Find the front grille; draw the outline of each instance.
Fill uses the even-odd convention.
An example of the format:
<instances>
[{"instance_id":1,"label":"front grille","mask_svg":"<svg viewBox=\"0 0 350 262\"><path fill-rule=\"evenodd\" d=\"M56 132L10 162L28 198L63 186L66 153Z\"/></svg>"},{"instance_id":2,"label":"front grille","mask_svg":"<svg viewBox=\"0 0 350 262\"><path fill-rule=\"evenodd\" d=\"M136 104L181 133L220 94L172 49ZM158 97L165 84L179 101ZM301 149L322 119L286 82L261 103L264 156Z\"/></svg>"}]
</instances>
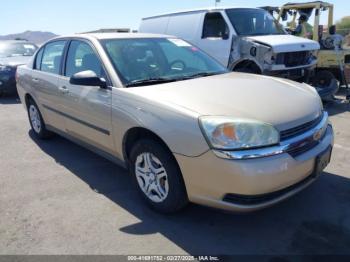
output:
<instances>
[{"instance_id":1,"label":"front grille","mask_svg":"<svg viewBox=\"0 0 350 262\"><path fill-rule=\"evenodd\" d=\"M293 158L298 157L298 156L303 154L317 146L319 143L319 141L311 140L313 141L306 141L304 145L287 150L287 153L291 155Z\"/></svg>"},{"instance_id":2,"label":"front grille","mask_svg":"<svg viewBox=\"0 0 350 262\"><path fill-rule=\"evenodd\" d=\"M293 185L288 187L281 190L270 193L258 195L248 195L230 194L226 194L223 199L223 201L228 202L233 204L246 205L255 205L264 203L278 198L304 185L316 177L313 173L301 181Z\"/></svg>"},{"instance_id":3,"label":"front grille","mask_svg":"<svg viewBox=\"0 0 350 262\"><path fill-rule=\"evenodd\" d=\"M308 51L299 51L299 52L279 53L276 58L276 64L283 64L287 67L293 67L298 66L307 65L309 60L309 56L310 52Z\"/></svg>"},{"instance_id":4,"label":"front grille","mask_svg":"<svg viewBox=\"0 0 350 262\"><path fill-rule=\"evenodd\" d=\"M319 117L311 121L290 129L285 130L280 132L280 140L283 141L294 137L302 134L308 131L318 125L322 120L324 115L322 113Z\"/></svg>"}]
</instances>

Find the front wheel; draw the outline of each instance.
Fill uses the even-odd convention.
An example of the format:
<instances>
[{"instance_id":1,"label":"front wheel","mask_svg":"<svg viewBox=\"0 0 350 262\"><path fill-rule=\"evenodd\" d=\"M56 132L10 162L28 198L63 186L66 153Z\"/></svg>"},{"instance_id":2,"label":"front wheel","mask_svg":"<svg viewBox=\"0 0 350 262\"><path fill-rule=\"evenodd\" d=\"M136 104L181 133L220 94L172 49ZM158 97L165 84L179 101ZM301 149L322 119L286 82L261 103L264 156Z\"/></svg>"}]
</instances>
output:
<instances>
[{"instance_id":1,"label":"front wheel","mask_svg":"<svg viewBox=\"0 0 350 262\"><path fill-rule=\"evenodd\" d=\"M187 194L180 170L175 159L170 151L162 145L154 140L150 139L145 139L137 142L133 148L130 155L130 171L133 176L139 192L149 206L157 211L164 213L171 213L177 211L186 206L188 202Z\"/></svg>"},{"instance_id":2,"label":"front wheel","mask_svg":"<svg viewBox=\"0 0 350 262\"><path fill-rule=\"evenodd\" d=\"M237 72L243 73L254 74L259 74L259 72L253 68L247 67L243 67L235 69L232 71Z\"/></svg>"},{"instance_id":3,"label":"front wheel","mask_svg":"<svg viewBox=\"0 0 350 262\"><path fill-rule=\"evenodd\" d=\"M51 137L52 133L46 129L46 126L43 119L39 109L36 103L31 99L28 102L28 108L27 106L28 111L28 115L30 124L35 136L41 139L45 139Z\"/></svg>"},{"instance_id":4,"label":"front wheel","mask_svg":"<svg viewBox=\"0 0 350 262\"><path fill-rule=\"evenodd\" d=\"M312 82L313 82L313 86L314 86L321 89L326 88L330 86L334 78L335 81L336 79L333 73L327 70L321 70L316 73Z\"/></svg>"}]
</instances>

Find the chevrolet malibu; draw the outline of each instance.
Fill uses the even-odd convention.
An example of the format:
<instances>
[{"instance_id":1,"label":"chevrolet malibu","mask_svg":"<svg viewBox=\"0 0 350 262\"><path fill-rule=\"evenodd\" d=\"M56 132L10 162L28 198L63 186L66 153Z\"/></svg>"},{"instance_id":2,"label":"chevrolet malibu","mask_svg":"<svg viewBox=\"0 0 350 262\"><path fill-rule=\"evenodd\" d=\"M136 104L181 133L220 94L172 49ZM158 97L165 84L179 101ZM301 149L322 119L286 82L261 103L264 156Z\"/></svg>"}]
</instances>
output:
<instances>
[{"instance_id":1,"label":"chevrolet malibu","mask_svg":"<svg viewBox=\"0 0 350 262\"><path fill-rule=\"evenodd\" d=\"M172 212L181 209L189 202L235 211L251 211L270 206L283 200L302 190L314 181L330 161L333 143L333 131L318 95L314 89L307 85L272 77L229 72L216 61L194 46L180 39L168 36L145 34L84 34L57 38L49 41L38 50L30 63L19 68L17 72L18 90L21 100L27 111L33 134L42 139L51 137L52 133L57 133L96 152L128 169L142 198L153 208L161 212Z\"/></svg>"}]
</instances>

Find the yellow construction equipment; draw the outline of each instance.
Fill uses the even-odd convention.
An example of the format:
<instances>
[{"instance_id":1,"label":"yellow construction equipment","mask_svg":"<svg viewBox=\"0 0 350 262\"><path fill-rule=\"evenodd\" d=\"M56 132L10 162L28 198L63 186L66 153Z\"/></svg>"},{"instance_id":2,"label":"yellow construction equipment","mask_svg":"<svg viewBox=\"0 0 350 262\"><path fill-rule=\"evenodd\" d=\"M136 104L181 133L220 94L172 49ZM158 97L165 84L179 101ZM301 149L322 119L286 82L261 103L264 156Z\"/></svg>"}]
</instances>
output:
<instances>
[{"instance_id":1,"label":"yellow construction equipment","mask_svg":"<svg viewBox=\"0 0 350 262\"><path fill-rule=\"evenodd\" d=\"M350 80L350 49L345 49L342 44L343 40L342 36L336 33L336 28L333 22L334 10L334 6L333 4L321 1L313 1L315 2L295 3L288 3L277 9L270 7L271 12L277 13L277 22L285 21L287 24L286 30L293 34L295 33L298 26L297 21L302 16L307 15L309 20L313 16L313 28L312 39L320 43L321 48L317 55L318 59L317 67L312 82L315 87L324 88L330 85L334 79L338 80L340 85L344 85L348 88L347 84ZM327 13L327 25L320 25L320 18L323 13Z\"/></svg>"}]
</instances>

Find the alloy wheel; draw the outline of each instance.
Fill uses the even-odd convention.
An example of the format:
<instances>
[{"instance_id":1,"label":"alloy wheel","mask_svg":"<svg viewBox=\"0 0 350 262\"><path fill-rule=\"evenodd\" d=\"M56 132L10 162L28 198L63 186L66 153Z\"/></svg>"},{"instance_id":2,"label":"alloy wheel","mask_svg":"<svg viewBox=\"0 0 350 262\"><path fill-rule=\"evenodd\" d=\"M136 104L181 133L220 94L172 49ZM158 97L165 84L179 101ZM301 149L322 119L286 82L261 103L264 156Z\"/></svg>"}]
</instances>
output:
<instances>
[{"instance_id":1,"label":"alloy wheel","mask_svg":"<svg viewBox=\"0 0 350 262\"><path fill-rule=\"evenodd\" d=\"M40 133L41 129L41 120L40 115L37 109L34 105L30 105L29 110L29 114L31 122L33 128L36 133Z\"/></svg>"}]
</instances>

